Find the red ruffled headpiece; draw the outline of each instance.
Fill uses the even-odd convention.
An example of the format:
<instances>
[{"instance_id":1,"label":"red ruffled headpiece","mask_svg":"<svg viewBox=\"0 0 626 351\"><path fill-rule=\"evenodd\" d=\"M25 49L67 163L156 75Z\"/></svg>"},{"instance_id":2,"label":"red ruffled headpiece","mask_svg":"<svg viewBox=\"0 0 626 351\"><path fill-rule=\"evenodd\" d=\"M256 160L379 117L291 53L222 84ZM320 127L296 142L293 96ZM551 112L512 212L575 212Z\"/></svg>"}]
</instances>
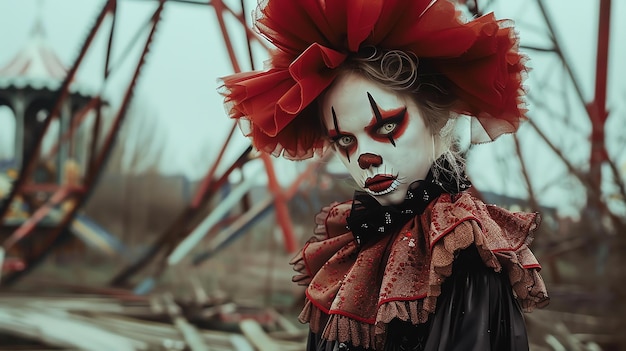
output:
<instances>
[{"instance_id":1,"label":"red ruffled headpiece","mask_svg":"<svg viewBox=\"0 0 626 351\"><path fill-rule=\"evenodd\" d=\"M247 134L259 150L293 159L306 159L324 148L326 142L315 99L333 82L342 63L363 46L373 46L383 50L400 50L414 53L422 62L426 60L452 83L452 91L459 99L453 111L472 116L472 142L488 142L505 133L515 132L524 117L523 90L524 56L518 52L518 41L510 21L497 21L491 13L464 24L454 4L446 0L269 0L265 6L259 8L256 24L258 31L278 48L272 53L269 69L265 71L240 73L222 78L225 98L230 117L248 121Z\"/></svg>"}]
</instances>

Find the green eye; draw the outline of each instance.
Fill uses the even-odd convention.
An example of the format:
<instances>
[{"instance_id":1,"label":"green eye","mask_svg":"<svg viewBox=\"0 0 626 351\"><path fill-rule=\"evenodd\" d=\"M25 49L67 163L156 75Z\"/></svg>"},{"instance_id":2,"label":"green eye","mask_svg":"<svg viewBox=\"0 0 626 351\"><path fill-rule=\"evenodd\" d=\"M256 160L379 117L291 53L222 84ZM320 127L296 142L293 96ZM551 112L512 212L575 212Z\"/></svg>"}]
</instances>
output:
<instances>
[{"instance_id":1,"label":"green eye","mask_svg":"<svg viewBox=\"0 0 626 351\"><path fill-rule=\"evenodd\" d=\"M340 147L345 148L349 147L353 142L354 144L355 139L353 136L345 135L337 139L336 142Z\"/></svg>"},{"instance_id":2,"label":"green eye","mask_svg":"<svg viewBox=\"0 0 626 351\"><path fill-rule=\"evenodd\" d=\"M381 126L381 127L377 129L376 133L380 135L387 135L391 133L397 128L398 124L395 122L389 122L391 123L386 123Z\"/></svg>"}]
</instances>

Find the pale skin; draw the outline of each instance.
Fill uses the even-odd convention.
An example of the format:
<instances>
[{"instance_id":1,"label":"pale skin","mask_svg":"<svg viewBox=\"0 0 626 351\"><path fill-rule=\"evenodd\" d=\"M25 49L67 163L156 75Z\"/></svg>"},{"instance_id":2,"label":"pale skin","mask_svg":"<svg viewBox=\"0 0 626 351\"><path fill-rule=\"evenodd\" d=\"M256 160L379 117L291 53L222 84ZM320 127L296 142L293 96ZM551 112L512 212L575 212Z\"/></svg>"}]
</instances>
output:
<instances>
[{"instance_id":1,"label":"pale skin","mask_svg":"<svg viewBox=\"0 0 626 351\"><path fill-rule=\"evenodd\" d=\"M322 99L321 104L323 121L336 153L358 186L371 195L382 205L398 204L404 201L407 191L412 183L425 178L435 158L441 154L438 135L433 135L425 124L420 111L415 102L406 95L391 90L356 73L343 73L332 85Z\"/></svg>"}]
</instances>

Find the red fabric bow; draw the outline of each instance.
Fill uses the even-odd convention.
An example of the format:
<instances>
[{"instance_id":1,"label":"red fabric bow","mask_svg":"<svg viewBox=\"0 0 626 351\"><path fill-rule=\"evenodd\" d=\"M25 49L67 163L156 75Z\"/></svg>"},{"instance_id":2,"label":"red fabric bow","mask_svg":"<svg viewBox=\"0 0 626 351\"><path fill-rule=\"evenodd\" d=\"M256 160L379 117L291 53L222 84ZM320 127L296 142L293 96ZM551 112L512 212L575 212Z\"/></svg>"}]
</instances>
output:
<instances>
[{"instance_id":1,"label":"red fabric bow","mask_svg":"<svg viewBox=\"0 0 626 351\"><path fill-rule=\"evenodd\" d=\"M294 159L306 159L325 146L317 105L312 103L335 79L338 67L361 47L368 45L385 50L401 50L414 53L421 60L429 60L433 67L446 76L453 84L453 92L460 100L453 110L475 117L477 122L472 125L472 142L490 141L502 134L516 131L524 116L522 78L525 71L524 58L518 51L518 41L509 21L497 21L491 13L464 24L454 5L446 0L354 0L336 1L314 0L270 0L259 11L256 27L277 49L272 53L271 66L267 71L240 73L222 78L226 103L230 108L230 117L250 121L248 135L252 137L254 145L260 150Z\"/></svg>"}]
</instances>

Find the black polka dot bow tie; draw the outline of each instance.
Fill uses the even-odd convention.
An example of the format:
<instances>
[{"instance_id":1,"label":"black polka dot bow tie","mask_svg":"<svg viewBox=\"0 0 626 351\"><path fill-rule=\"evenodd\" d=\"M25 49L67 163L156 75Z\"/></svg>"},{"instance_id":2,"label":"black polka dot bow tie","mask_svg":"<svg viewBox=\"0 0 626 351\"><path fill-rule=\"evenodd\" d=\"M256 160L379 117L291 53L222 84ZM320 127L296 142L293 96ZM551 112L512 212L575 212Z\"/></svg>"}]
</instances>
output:
<instances>
[{"instance_id":1,"label":"black polka dot bow tie","mask_svg":"<svg viewBox=\"0 0 626 351\"><path fill-rule=\"evenodd\" d=\"M443 160L440 167L438 177L434 176L432 166L425 180L414 182L409 188L404 201L400 204L383 206L379 204L377 200L366 192L360 191L355 192L350 214L347 219L348 227L353 234L357 243L361 245L389 234L394 233L415 216L423 213L429 203L444 193L456 194L470 188L471 184L465 175L455 176L448 163Z\"/></svg>"}]
</instances>

